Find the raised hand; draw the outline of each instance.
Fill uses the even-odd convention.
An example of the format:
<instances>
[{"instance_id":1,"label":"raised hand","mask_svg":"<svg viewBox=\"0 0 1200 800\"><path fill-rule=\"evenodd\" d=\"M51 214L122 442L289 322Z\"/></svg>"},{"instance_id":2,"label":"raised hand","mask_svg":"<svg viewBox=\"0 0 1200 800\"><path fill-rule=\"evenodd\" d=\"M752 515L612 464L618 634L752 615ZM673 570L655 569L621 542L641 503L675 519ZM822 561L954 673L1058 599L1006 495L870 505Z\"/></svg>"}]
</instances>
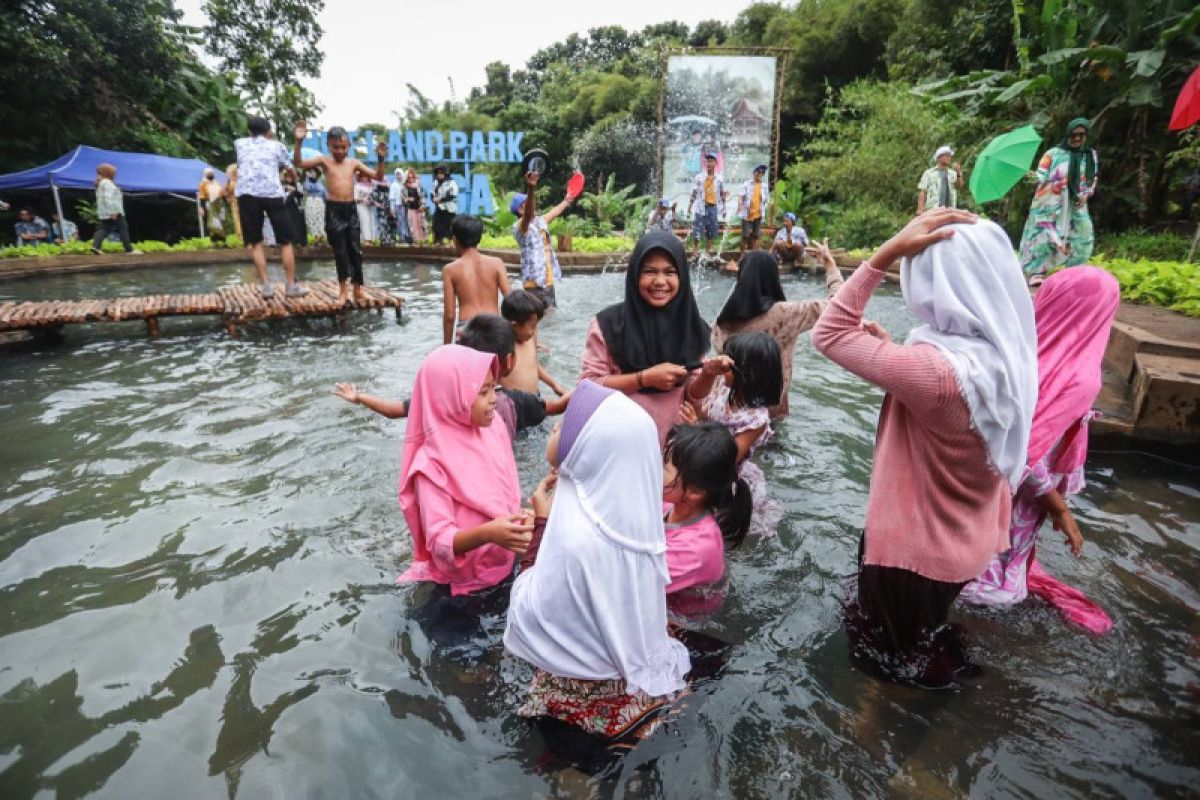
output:
<instances>
[{"instance_id":1,"label":"raised hand","mask_svg":"<svg viewBox=\"0 0 1200 800\"><path fill-rule=\"evenodd\" d=\"M386 161L388 153L388 146L387 142L381 139L376 143L375 150L377 156L380 161Z\"/></svg>"},{"instance_id":2,"label":"raised hand","mask_svg":"<svg viewBox=\"0 0 1200 800\"><path fill-rule=\"evenodd\" d=\"M307 136L308 129L307 128L307 122L304 120L299 120L294 127L294 137L297 142L303 141Z\"/></svg>"},{"instance_id":3,"label":"raised hand","mask_svg":"<svg viewBox=\"0 0 1200 800\"><path fill-rule=\"evenodd\" d=\"M334 395L350 403L355 404L359 403L359 393L355 385L351 383L336 383L333 392Z\"/></svg>"},{"instance_id":4,"label":"raised hand","mask_svg":"<svg viewBox=\"0 0 1200 800\"><path fill-rule=\"evenodd\" d=\"M551 507L558 478L557 472L553 470L539 482L531 497L531 503L536 517L543 518L548 517Z\"/></svg>"},{"instance_id":5,"label":"raised hand","mask_svg":"<svg viewBox=\"0 0 1200 800\"><path fill-rule=\"evenodd\" d=\"M960 223L972 224L978 221L978 216L965 210L946 208L937 208L925 212L916 216L902 229L881 246L872 260L877 262L881 268L900 258L915 256L933 244L953 237L954 231L947 226Z\"/></svg>"}]
</instances>

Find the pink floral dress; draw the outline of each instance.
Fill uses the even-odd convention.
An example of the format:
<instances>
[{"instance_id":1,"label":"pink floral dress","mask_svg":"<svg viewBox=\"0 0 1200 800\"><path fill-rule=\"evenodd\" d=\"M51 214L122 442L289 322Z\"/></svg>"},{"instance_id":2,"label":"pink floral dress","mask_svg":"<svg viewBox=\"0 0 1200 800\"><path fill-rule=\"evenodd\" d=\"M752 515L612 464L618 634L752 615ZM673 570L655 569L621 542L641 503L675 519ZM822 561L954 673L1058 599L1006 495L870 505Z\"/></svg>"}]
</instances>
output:
<instances>
[{"instance_id":1,"label":"pink floral dress","mask_svg":"<svg viewBox=\"0 0 1200 800\"><path fill-rule=\"evenodd\" d=\"M1029 594L1028 581L1039 531L1047 516L1038 499L1053 490L1058 490L1064 497L1079 493L1085 486L1083 465L1068 473L1051 472L1049 466L1056 462L1062 442L1061 438L1040 461L1031 466L1014 496L1010 527L1010 549L994 557L979 578L966 584L959 597L962 601L980 605L1006 606L1023 602ZM1091 416L1090 411L1080 424L1086 426Z\"/></svg>"}]
</instances>

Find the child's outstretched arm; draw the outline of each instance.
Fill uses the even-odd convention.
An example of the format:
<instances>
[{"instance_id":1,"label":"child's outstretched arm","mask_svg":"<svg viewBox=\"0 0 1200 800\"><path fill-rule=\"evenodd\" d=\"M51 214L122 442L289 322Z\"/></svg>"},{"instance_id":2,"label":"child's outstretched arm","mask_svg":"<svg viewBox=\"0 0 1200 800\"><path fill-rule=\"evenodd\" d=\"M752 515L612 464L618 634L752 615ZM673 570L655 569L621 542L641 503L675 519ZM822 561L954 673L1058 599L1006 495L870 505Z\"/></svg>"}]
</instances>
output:
<instances>
[{"instance_id":1,"label":"child's outstretched arm","mask_svg":"<svg viewBox=\"0 0 1200 800\"><path fill-rule=\"evenodd\" d=\"M556 398L543 401L544 410L547 415L558 415L564 413L569 403L571 396L571 392L567 392Z\"/></svg>"},{"instance_id":2,"label":"child's outstretched arm","mask_svg":"<svg viewBox=\"0 0 1200 800\"><path fill-rule=\"evenodd\" d=\"M733 360L728 356L722 354L704 359L699 375L689 383L686 393L687 399L695 401L703 400L710 392L717 376L734 366Z\"/></svg>"},{"instance_id":3,"label":"child's outstretched arm","mask_svg":"<svg viewBox=\"0 0 1200 800\"><path fill-rule=\"evenodd\" d=\"M549 375L545 369L539 363L538 368L538 377L541 382L545 384L560 397L567 393L561 384L556 381L553 377Z\"/></svg>"},{"instance_id":4,"label":"child's outstretched arm","mask_svg":"<svg viewBox=\"0 0 1200 800\"><path fill-rule=\"evenodd\" d=\"M526 173L525 179L526 183L526 200L523 205L522 214L519 224L519 229L522 236L528 233L529 228L536 216L536 192L538 181L540 176L536 173Z\"/></svg>"},{"instance_id":5,"label":"child's outstretched arm","mask_svg":"<svg viewBox=\"0 0 1200 800\"><path fill-rule=\"evenodd\" d=\"M337 383L333 395L353 404L362 405L381 415L391 419L407 417L407 406L404 401L390 400L359 392L354 384L348 383Z\"/></svg>"},{"instance_id":6,"label":"child's outstretched arm","mask_svg":"<svg viewBox=\"0 0 1200 800\"><path fill-rule=\"evenodd\" d=\"M324 155L316 157L318 158L305 159L302 154L302 144L307 135L307 123L302 120L295 124L294 133L293 164L298 169L303 170L324 167Z\"/></svg>"}]
</instances>

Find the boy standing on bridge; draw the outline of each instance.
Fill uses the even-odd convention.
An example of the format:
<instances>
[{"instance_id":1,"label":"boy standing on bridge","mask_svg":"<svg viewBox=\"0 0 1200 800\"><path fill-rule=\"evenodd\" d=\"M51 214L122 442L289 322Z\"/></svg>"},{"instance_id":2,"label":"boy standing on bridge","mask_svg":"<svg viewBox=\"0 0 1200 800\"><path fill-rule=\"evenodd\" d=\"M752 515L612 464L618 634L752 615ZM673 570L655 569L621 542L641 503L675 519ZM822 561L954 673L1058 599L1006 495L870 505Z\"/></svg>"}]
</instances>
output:
<instances>
[{"instance_id":1,"label":"boy standing on bridge","mask_svg":"<svg viewBox=\"0 0 1200 800\"><path fill-rule=\"evenodd\" d=\"M454 342L454 332L459 332L474 316L485 313L495 315L499 313L498 298L508 295L510 291L505 264L499 258L481 254L478 249L483 230L482 222L477 217L469 215L457 215L451 225L451 236L459 258L447 266L442 273L443 291L443 344ZM458 322L455 326L456 306Z\"/></svg>"},{"instance_id":2,"label":"boy standing on bridge","mask_svg":"<svg viewBox=\"0 0 1200 800\"><path fill-rule=\"evenodd\" d=\"M325 171L327 196L325 203L325 233L334 254L339 286L338 302L343 305L347 300L349 286L353 283L355 303L364 301L361 238L358 211L354 193L356 177L360 174L381 182L384 177L384 164L388 151L387 143L381 138L376 144L377 166L374 171L355 158L348 158L349 138L344 128L337 126L330 128L327 134L327 143L330 154L308 159L303 158L301 150L303 141L307 135L307 125L304 120L295 125L294 136L293 163L298 168L307 170L317 168Z\"/></svg>"}]
</instances>

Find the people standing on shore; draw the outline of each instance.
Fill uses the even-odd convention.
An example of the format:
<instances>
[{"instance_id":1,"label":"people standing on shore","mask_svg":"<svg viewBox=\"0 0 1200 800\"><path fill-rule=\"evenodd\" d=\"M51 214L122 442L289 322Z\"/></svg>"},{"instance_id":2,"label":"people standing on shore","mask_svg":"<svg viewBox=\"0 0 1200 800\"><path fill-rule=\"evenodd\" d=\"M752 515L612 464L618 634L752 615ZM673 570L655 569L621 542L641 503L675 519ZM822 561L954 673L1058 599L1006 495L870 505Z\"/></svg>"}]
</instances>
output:
<instances>
[{"instance_id":1,"label":"people standing on shore","mask_svg":"<svg viewBox=\"0 0 1200 800\"><path fill-rule=\"evenodd\" d=\"M752 178L742 185L738 199L738 213L742 220L742 234L739 245L739 256L748 249L757 250L761 231L762 221L770 200L769 189L765 179L767 164L758 164L754 169Z\"/></svg>"},{"instance_id":2,"label":"people standing on shore","mask_svg":"<svg viewBox=\"0 0 1200 800\"><path fill-rule=\"evenodd\" d=\"M922 174L918 184L917 213L937 208L957 208L957 191L963 187L963 176L961 166L957 161L952 162L954 151L950 146L944 145L936 149L933 158L934 164Z\"/></svg>"},{"instance_id":3,"label":"people standing on shore","mask_svg":"<svg viewBox=\"0 0 1200 800\"><path fill-rule=\"evenodd\" d=\"M396 244L405 243L411 244L412 240L409 228L407 210L404 203L404 194L405 172L401 167L394 170L394 180L388 188L388 204L394 223L394 238Z\"/></svg>"},{"instance_id":4,"label":"people standing on shore","mask_svg":"<svg viewBox=\"0 0 1200 800\"><path fill-rule=\"evenodd\" d=\"M692 255L698 253L700 240L704 240L706 254L712 254L714 241L718 238L720 225L725 213L725 206L728 196L722 176L717 173L717 155L709 151L705 156L705 171L696 176L688 207L688 215L692 218L693 235L696 245ZM697 205L697 200L701 202L693 215L693 210Z\"/></svg>"},{"instance_id":5,"label":"people standing on shore","mask_svg":"<svg viewBox=\"0 0 1200 800\"><path fill-rule=\"evenodd\" d=\"M115 182L117 171L114 165L103 163L97 166L95 183L96 201L95 207L98 221L97 229L91 249L94 254L101 254L100 245L110 232L115 231L120 238L126 253L138 252L132 246L123 204L123 194Z\"/></svg>"},{"instance_id":6,"label":"people standing on shore","mask_svg":"<svg viewBox=\"0 0 1200 800\"><path fill-rule=\"evenodd\" d=\"M222 240L224 236L225 209L224 194L224 189L215 178L215 171L207 167L198 188L198 194L205 223L206 232L213 240Z\"/></svg>"},{"instance_id":7,"label":"people standing on shore","mask_svg":"<svg viewBox=\"0 0 1200 800\"><path fill-rule=\"evenodd\" d=\"M371 176L359 174L354 185L354 197L356 205L356 212L359 219L360 246L367 245L373 243L377 237L376 230L376 217L374 212L373 199L374 180Z\"/></svg>"},{"instance_id":8,"label":"people standing on shore","mask_svg":"<svg viewBox=\"0 0 1200 800\"><path fill-rule=\"evenodd\" d=\"M295 167L289 166L282 171L281 178L285 192L285 200L296 237L296 244L303 246L308 244L308 234L306 220L303 207L304 195L298 183Z\"/></svg>"},{"instance_id":9,"label":"people standing on shore","mask_svg":"<svg viewBox=\"0 0 1200 800\"><path fill-rule=\"evenodd\" d=\"M419 177L414 169L410 168L407 172L404 184L404 204L407 215L410 238L410 243L420 245L424 243L427 235L426 228L426 205L424 192Z\"/></svg>"},{"instance_id":10,"label":"people standing on shore","mask_svg":"<svg viewBox=\"0 0 1200 800\"><path fill-rule=\"evenodd\" d=\"M569 195L541 216L536 213L536 188L540 177L538 173L530 172L525 175L526 193L515 193L510 203L510 210L520 218L513 226L513 234L521 250L521 275L523 288L540 299L548 310L556 306L555 283L561 279L561 268L551 240L549 225L569 207L575 198Z\"/></svg>"},{"instance_id":11,"label":"people standing on shore","mask_svg":"<svg viewBox=\"0 0 1200 800\"><path fill-rule=\"evenodd\" d=\"M322 240L326 239L325 224L325 199L327 195L326 189L320 179L320 172L315 169L307 169L305 173L305 180L303 185L304 195L304 208L306 227L311 240Z\"/></svg>"},{"instance_id":12,"label":"people standing on shore","mask_svg":"<svg viewBox=\"0 0 1200 800\"><path fill-rule=\"evenodd\" d=\"M1062 141L1043 155L1035 173L1037 184L1020 245L1020 262L1031 286L1039 285L1049 270L1058 266L1075 266L1089 262L1094 246L1094 230L1087 203L1096 190L1098 163L1097 151L1087 146L1091 122L1083 117L1072 120L1068 125Z\"/></svg>"},{"instance_id":13,"label":"people standing on shore","mask_svg":"<svg viewBox=\"0 0 1200 800\"><path fill-rule=\"evenodd\" d=\"M396 239L395 233L396 225L390 202L390 189L386 179L372 182L371 204L373 208L376 237L376 244L383 246L389 246L394 244Z\"/></svg>"},{"instance_id":14,"label":"people standing on shore","mask_svg":"<svg viewBox=\"0 0 1200 800\"><path fill-rule=\"evenodd\" d=\"M301 121L295 125L293 159L296 166L303 169L321 169L326 176L325 231L330 246L333 250L339 285L338 303L345 304L349 286L354 285L354 298L356 302L364 300L360 224L357 200L358 185L355 181L356 176L382 180L384 163L388 150L386 142L381 138L376 145L377 165L374 171L357 159L348 157L350 144L347 132L340 125L330 128L326 136L329 154L305 160L302 154L302 143L307 135L307 122Z\"/></svg>"},{"instance_id":15,"label":"people standing on shore","mask_svg":"<svg viewBox=\"0 0 1200 800\"><path fill-rule=\"evenodd\" d=\"M431 201L434 208L433 223L433 237L435 245L440 245L451 237L451 227L454 218L457 213L457 200L459 188L456 182L445 165L440 165L434 169L434 180Z\"/></svg>"}]
</instances>

